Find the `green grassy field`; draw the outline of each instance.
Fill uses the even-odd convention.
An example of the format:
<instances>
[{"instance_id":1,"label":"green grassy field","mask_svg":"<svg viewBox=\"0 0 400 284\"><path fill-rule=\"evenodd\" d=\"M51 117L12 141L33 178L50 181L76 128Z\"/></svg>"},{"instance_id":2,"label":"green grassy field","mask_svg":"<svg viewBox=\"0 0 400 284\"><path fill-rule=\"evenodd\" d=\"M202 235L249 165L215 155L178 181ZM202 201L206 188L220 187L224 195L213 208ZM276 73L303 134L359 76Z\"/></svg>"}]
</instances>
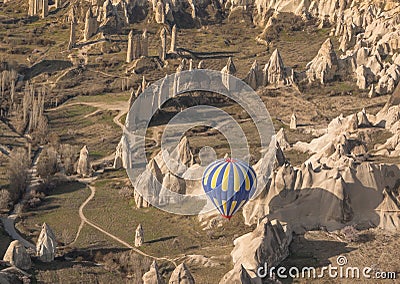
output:
<instances>
[{"instance_id":1,"label":"green grassy field","mask_svg":"<svg viewBox=\"0 0 400 284\"><path fill-rule=\"evenodd\" d=\"M90 96L79 96L75 97L70 100L71 103L78 102L94 102L99 103L97 102L107 103L120 102L124 102L128 103L130 97L130 93L126 92L127 93L109 94L102 94Z\"/></svg>"},{"instance_id":2,"label":"green grassy field","mask_svg":"<svg viewBox=\"0 0 400 284\"><path fill-rule=\"evenodd\" d=\"M195 267L194 275L203 279L212 279L216 281L225 273L230 269L231 263L229 258L229 254L233 246L233 239L238 236L250 231L251 228L243 225L243 219L241 214L237 214L230 222L225 221L223 227L204 232L200 226L199 222L195 216L183 216L171 214L152 207L151 208L137 209L132 200L122 198L118 193L118 189L126 184L126 180L118 180L114 179L104 179L95 183L96 191L96 195L87 205L84 210L84 213L87 218L112 234L133 245L134 243L134 232L139 223L144 227L145 244L140 248L147 253L158 257L162 257L166 256L172 258L190 254L197 254L204 255L208 257L215 256L227 256L229 260L217 267L213 275L207 275L202 267ZM211 282L198 282L201 283L213 283Z\"/></svg>"},{"instance_id":3,"label":"green grassy field","mask_svg":"<svg viewBox=\"0 0 400 284\"><path fill-rule=\"evenodd\" d=\"M70 182L58 186L53 190L50 193L39 206L26 212L26 216L23 220L23 224L26 229L25 233L29 233L29 236L34 242L40 231L40 226L45 222L52 228L58 239L62 242L66 241L68 243L72 242L75 236L81 221L80 220L78 210L81 203L89 196L90 191L84 184L76 182Z\"/></svg>"},{"instance_id":4,"label":"green grassy field","mask_svg":"<svg viewBox=\"0 0 400 284\"><path fill-rule=\"evenodd\" d=\"M104 110L94 113L97 109L93 107L85 105L76 105L68 107L62 108L55 111L49 111L47 114L49 118L49 132L58 134L62 143L65 143L79 146L80 148L87 144L90 154L93 150L93 158L100 158L112 154L120 139L121 133L120 128L113 122L113 118L119 113L116 111ZM84 116L91 114L93 114L87 117Z\"/></svg>"}]
</instances>

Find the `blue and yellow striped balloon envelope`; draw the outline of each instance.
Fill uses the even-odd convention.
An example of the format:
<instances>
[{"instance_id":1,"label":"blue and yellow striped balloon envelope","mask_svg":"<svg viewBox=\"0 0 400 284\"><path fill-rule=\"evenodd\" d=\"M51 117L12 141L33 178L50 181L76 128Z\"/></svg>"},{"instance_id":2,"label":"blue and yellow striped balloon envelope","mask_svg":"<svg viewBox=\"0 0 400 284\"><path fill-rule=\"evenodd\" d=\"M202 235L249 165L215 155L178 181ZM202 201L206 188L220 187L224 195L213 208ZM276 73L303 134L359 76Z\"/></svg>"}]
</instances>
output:
<instances>
[{"instance_id":1,"label":"blue and yellow striped balloon envelope","mask_svg":"<svg viewBox=\"0 0 400 284\"><path fill-rule=\"evenodd\" d=\"M244 162L237 159L231 159L221 159L214 162L209 165L204 172L202 180L203 189L214 205L223 217L230 219L252 196L255 192L257 183L255 170L251 166Z\"/></svg>"}]
</instances>

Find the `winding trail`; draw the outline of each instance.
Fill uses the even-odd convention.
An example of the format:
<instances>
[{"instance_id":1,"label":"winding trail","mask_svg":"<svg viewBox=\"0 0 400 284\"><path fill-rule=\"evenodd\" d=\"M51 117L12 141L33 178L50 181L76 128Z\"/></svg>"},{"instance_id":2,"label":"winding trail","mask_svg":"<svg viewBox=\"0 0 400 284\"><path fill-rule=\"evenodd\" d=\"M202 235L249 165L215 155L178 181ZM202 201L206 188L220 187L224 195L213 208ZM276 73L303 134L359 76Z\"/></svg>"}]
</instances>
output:
<instances>
[{"instance_id":1,"label":"winding trail","mask_svg":"<svg viewBox=\"0 0 400 284\"><path fill-rule=\"evenodd\" d=\"M72 243L68 244L70 245L75 243L79 237L82 229L85 224L89 225L122 245L130 249L143 256L148 257L155 260L162 261L166 261L172 263L176 267L177 265L175 261L171 259L164 257L158 257L148 254L133 246L121 239L102 228L91 221L85 216L83 211L85 207L94 197L96 193L96 188L87 181L87 185L91 192L91 193L87 199L80 205L79 210L79 214L81 221L79 226L75 237ZM91 106L97 108L96 110L86 115L85 118L89 117L103 110L115 110L119 113L113 118L113 122L117 125L124 131L125 126L120 121L121 117L128 112L128 102L114 102L110 103L96 102L74 102L61 105L55 108L49 109L49 111L53 111L64 107L76 105L86 105ZM111 155L96 161L97 162L108 159L114 156L114 154Z\"/></svg>"},{"instance_id":2,"label":"winding trail","mask_svg":"<svg viewBox=\"0 0 400 284\"><path fill-rule=\"evenodd\" d=\"M91 193L89 197L83 202L79 208L79 215L81 219L81 223L78 229L78 231L74 241L72 242L75 242L78 238L83 227L85 223L106 235L124 246L130 249L143 256L151 258L155 260L172 262L171 263L176 267L177 266L176 262L174 260L166 258L167 257L158 257L150 255L140 250L126 242L114 235L108 232L99 226L92 222L87 219L83 212L84 207L94 198L96 191L95 187L90 185L88 185L88 186L91 191Z\"/></svg>"},{"instance_id":3,"label":"winding trail","mask_svg":"<svg viewBox=\"0 0 400 284\"><path fill-rule=\"evenodd\" d=\"M81 221L78 230L74 239L70 245L76 242L80 235L82 228L86 224L94 228L124 246L143 256L160 261L166 261L172 263L176 268L177 264L174 260L164 257L159 257L153 256L142 251L114 235L87 219L83 212L85 207L94 197L96 193L95 186L90 185L90 180L87 185L91 191L91 193L87 199L79 206L79 214ZM119 110L118 114L113 118L113 122L123 130L125 126L120 122L120 118L128 111L127 103L125 102L114 104L82 102L78 102L74 103L66 104L47 110L52 111L68 106L77 105L87 105L97 107L97 110L87 115L88 117L102 110ZM23 238L15 229L15 220L17 215L14 213L1 219L5 230L13 239L18 240L23 243L25 247L35 249L35 245ZM26 191L28 192L33 188L39 184L39 177L37 174L37 165L42 148L39 148L32 162L32 165L29 171L29 183Z\"/></svg>"}]
</instances>

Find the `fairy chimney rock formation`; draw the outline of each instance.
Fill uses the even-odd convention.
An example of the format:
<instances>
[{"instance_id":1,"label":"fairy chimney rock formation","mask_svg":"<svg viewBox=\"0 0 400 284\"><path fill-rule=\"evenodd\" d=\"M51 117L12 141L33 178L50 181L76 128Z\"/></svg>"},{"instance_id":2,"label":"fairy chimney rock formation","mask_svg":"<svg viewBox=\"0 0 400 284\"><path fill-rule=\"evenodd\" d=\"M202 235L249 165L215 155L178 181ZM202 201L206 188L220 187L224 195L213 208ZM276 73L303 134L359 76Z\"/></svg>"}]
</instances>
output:
<instances>
[{"instance_id":1,"label":"fairy chimney rock formation","mask_svg":"<svg viewBox=\"0 0 400 284\"><path fill-rule=\"evenodd\" d=\"M165 22L165 10L164 3L160 0L159 0L156 5L155 10L155 19L158 24L164 24Z\"/></svg>"},{"instance_id":2,"label":"fairy chimney rock formation","mask_svg":"<svg viewBox=\"0 0 400 284\"><path fill-rule=\"evenodd\" d=\"M290 124L290 129L293 130L297 129L297 118L294 112L291 117Z\"/></svg>"},{"instance_id":3,"label":"fairy chimney rock formation","mask_svg":"<svg viewBox=\"0 0 400 284\"><path fill-rule=\"evenodd\" d=\"M171 154L171 157L178 161L179 161L184 165L188 167L189 167L194 164L194 159L192 151L191 151L189 142L186 136L184 136L180 141L178 145Z\"/></svg>"},{"instance_id":4,"label":"fairy chimney rock formation","mask_svg":"<svg viewBox=\"0 0 400 284\"><path fill-rule=\"evenodd\" d=\"M372 84L369 92L368 95L369 98L372 98L376 97L375 85L373 84Z\"/></svg>"},{"instance_id":5,"label":"fairy chimney rock formation","mask_svg":"<svg viewBox=\"0 0 400 284\"><path fill-rule=\"evenodd\" d=\"M143 56L148 56L148 33L146 28L143 32L142 36L141 45L142 50L141 52Z\"/></svg>"},{"instance_id":6,"label":"fairy chimney rock formation","mask_svg":"<svg viewBox=\"0 0 400 284\"><path fill-rule=\"evenodd\" d=\"M246 76L245 81L251 88L255 90L261 85L262 81L260 72L257 60L255 60L252 65L247 75Z\"/></svg>"},{"instance_id":7,"label":"fairy chimney rock formation","mask_svg":"<svg viewBox=\"0 0 400 284\"><path fill-rule=\"evenodd\" d=\"M165 28L165 26L161 31L160 35L161 41L161 45L160 57L163 62L166 58L166 48L167 36L167 32Z\"/></svg>"},{"instance_id":8,"label":"fairy chimney rock formation","mask_svg":"<svg viewBox=\"0 0 400 284\"><path fill-rule=\"evenodd\" d=\"M225 67L224 66L222 70L221 71L221 72L232 75L235 75L237 70L236 69L235 65L233 61L233 58L231 57L229 57L227 61L227 63Z\"/></svg>"},{"instance_id":9,"label":"fairy chimney rock formation","mask_svg":"<svg viewBox=\"0 0 400 284\"><path fill-rule=\"evenodd\" d=\"M122 136L120 141L118 145L117 146L115 155L114 159L114 163L113 165L114 169L127 168L128 168L129 164L129 148L127 140L128 139L124 136Z\"/></svg>"},{"instance_id":10,"label":"fairy chimney rock formation","mask_svg":"<svg viewBox=\"0 0 400 284\"><path fill-rule=\"evenodd\" d=\"M357 113L357 119L358 127L370 127L371 125L370 120L369 122L368 117L365 108L363 108L361 112Z\"/></svg>"},{"instance_id":11,"label":"fairy chimney rock formation","mask_svg":"<svg viewBox=\"0 0 400 284\"><path fill-rule=\"evenodd\" d=\"M97 21L97 17L93 15L93 12L91 6L86 13L85 21L84 36L84 40L87 41L94 35L97 33L98 25Z\"/></svg>"},{"instance_id":12,"label":"fairy chimney rock formation","mask_svg":"<svg viewBox=\"0 0 400 284\"><path fill-rule=\"evenodd\" d=\"M133 56L134 42L133 44L134 36L132 29L129 33L128 38L127 55L126 62L128 63L132 62L133 58Z\"/></svg>"},{"instance_id":13,"label":"fairy chimney rock formation","mask_svg":"<svg viewBox=\"0 0 400 284\"><path fill-rule=\"evenodd\" d=\"M186 265L183 263L182 263L175 268L171 275L169 282L169 284L194 284L195 282L193 277Z\"/></svg>"},{"instance_id":14,"label":"fairy chimney rock formation","mask_svg":"<svg viewBox=\"0 0 400 284\"><path fill-rule=\"evenodd\" d=\"M293 71L289 68L285 67L281 56L278 50L279 49L275 49L270 58L268 62L265 66L263 70L263 86L272 85L278 86L281 85L288 85L292 83L293 79L292 73Z\"/></svg>"},{"instance_id":15,"label":"fairy chimney rock formation","mask_svg":"<svg viewBox=\"0 0 400 284\"><path fill-rule=\"evenodd\" d=\"M175 24L172 28L171 35L171 40L170 51L171 53L175 53L176 51L176 46L177 32L177 28Z\"/></svg>"},{"instance_id":16,"label":"fairy chimney rock formation","mask_svg":"<svg viewBox=\"0 0 400 284\"><path fill-rule=\"evenodd\" d=\"M143 245L144 241L144 232L141 224L139 224L135 232L135 247L139 247Z\"/></svg>"},{"instance_id":17,"label":"fairy chimney rock formation","mask_svg":"<svg viewBox=\"0 0 400 284\"><path fill-rule=\"evenodd\" d=\"M36 13L36 5L37 7L36 2L38 0L29 0L28 5L28 15L30 16L34 16Z\"/></svg>"},{"instance_id":18,"label":"fairy chimney rock formation","mask_svg":"<svg viewBox=\"0 0 400 284\"><path fill-rule=\"evenodd\" d=\"M283 128L282 128L277 132L276 137L276 141L277 141L279 145L282 150L286 150L290 148L290 144L288 142L285 134Z\"/></svg>"},{"instance_id":19,"label":"fairy chimney rock formation","mask_svg":"<svg viewBox=\"0 0 400 284\"><path fill-rule=\"evenodd\" d=\"M147 169L152 173L157 180L161 183L163 179L163 176L161 171L155 159L151 159L146 168Z\"/></svg>"},{"instance_id":20,"label":"fairy chimney rock formation","mask_svg":"<svg viewBox=\"0 0 400 284\"><path fill-rule=\"evenodd\" d=\"M271 221L265 218L260 222L255 230L240 237L234 240L234 248L231 254L234 265L234 269L227 273L223 278L224 282L220 283L235 283L228 280L240 278L241 275L237 275L238 273L242 274L243 272L241 268L242 264L247 270L247 272L252 272L252 277L256 278L255 272L260 267L264 267L265 264L269 267L277 266L281 262L289 255L289 246L292 240L292 232L288 225L275 220Z\"/></svg>"},{"instance_id":21,"label":"fairy chimney rock formation","mask_svg":"<svg viewBox=\"0 0 400 284\"><path fill-rule=\"evenodd\" d=\"M77 166L77 174L83 177L89 177L91 174L91 167L89 159L89 152L87 147L86 145L80 150L80 154Z\"/></svg>"},{"instance_id":22,"label":"fairy chimney rock formation","mask_svg":"<svg viewBox=\"0 0 400 284\"><path fill-rule=\"evenodd\" d=\"M380 219L379 227L385 230L390 231L397 232L400 228L400 197L396 196L396 193L392 191L386 187L383 191L383 199L379 206L375 209L379 215Z\"/></svg>"},{"instance_id":23,"label":"fairy chimney rock formation","mask_svg":"<svg viewBox=\"0 0 400 284\"><path fill-rule=\"evenodd\" d=\"M150 203L153 204L158 204L159 200L159 196L161 189L161 184L163 180L163 176L159 167L156 161L153 158L148 164L145 171L136 179L134 186L135 190L134 195L134 199L136 203L137 208L141 208L150 207Z\"/></svg>"},{"instance_id":24,"label":"fairy chimney rock formation","mask_svg":"<svg viewBox=\"0 0 400 284\"><path fill-rule=\"evenodd\" d=\"M42 0L42 18L46 18L48 15L48 9L49 11L48 4L48 0Z\"/></svg>"},{"instance_id":25,"label":"fairy chimney rock formation","mask_svg":"<svg viewBox=\"0 0 400 284\"><path fill-rule=\"evenodd\" d=\"M182 197L186 192L186 185L185 181L181 178L180 178L169 172L167 172L164 177L163 180L161 190L159 196L159 201L160 205L171 204L175 204L180 202Z\"/></svg>"},{"instance_id":26,"label":"fairy chimney rock formation","mask_svg":"<svg viewBox=\"0 0 400 284\"><path fill-rule=\"evenodd\" d=\"M45 223L42 225L42 229L38 238L36 246L36 254L42 262L50 262L54 260L57 244L55 236L50 227Z\"/></svg>"},{"instance_id":27,"label":"fairy chimney rock formation","mask_svg":"<svg viewBox=\"0 0 400 284\"><path fill-rule=\"evenodd\" d=\"M224 276L219 283L220 284L230 284L235 283L246 284L250 284L261 283L256 281L255 279L260 280L257 278L252 278L247 271L243 265L237 266L235 266L233 270L232 270L226 274Z\"/></svg>"},{"instance_id":28,"label":"fairy chimney rock formation","mask_svg":"<svg viewBox=\"0 0 400 284\"><path fill-rule=\"evenodd\" d=\"M232 88L234 89L235 87L234 83L234 79L229 76L230 75L235 75L237 71L232 58L233 57L229 57L226 66L221 70L222 76L222 82L224 85L228 90Z\"/></svg>"},{"instance_id":29,"label":"fairy chimney rock formation","mask_svg":"<svg viewBox=\"0 0 400 284\"><path fill-rule=\"evenodd\" d=\"M326 83L333 80L337 72L338 68L338 59L336 54L331 40L327 39L322 45L316 57L312 61L307 64L306 70L306 74L309 82L318 81L322 84Z\"/></svg>"},{"instance_id":30,"label":"fairy chimney rock formation","mask_svg":"<svg viewBox=\"0 0 400 284\"><path fill-rule=\"evenodd\" d=\"M134 38L133 53L133 59L137 59L141 57L142 53L141 41L141 37L140 35L136 35Z\"/></svg>"},{"instance_id":31,"label":"fairy chimney rock formation","mask_svg":"<svg viewBox=\"0 0 400 284\"><path fill-rule=\"evenodd\" d=\"M27 270L31 268L31 259L25 248L22 243L17 240L13 240L10 244L3 258L3 260L23 270Z\"/></svg>"},{"instance_id":32,"label":"fairy chimney rock formation","mask_svg":"<svg viewBox=\"0 0 400 284\"><path fill-rule=\"evenodd\" d=\"M70 36L68 48L69 50L73 49L76 45L76 30L77 22L75 12L75 7L72 7L70 13Z\"/></svg>"},{"instance_id":33,"label":"fairy chimney rock formation","mask_svg":"<svg viewBox=\"0 0 400 284\"><path fill-rule=\"evenodd\" d=\"M160 273L159 270L158 266L155 260L154 260L150 267L149 271L144 274L142 278L143 282L143 284L164 284L165 282Z\"/></svg>"}]
</instances>

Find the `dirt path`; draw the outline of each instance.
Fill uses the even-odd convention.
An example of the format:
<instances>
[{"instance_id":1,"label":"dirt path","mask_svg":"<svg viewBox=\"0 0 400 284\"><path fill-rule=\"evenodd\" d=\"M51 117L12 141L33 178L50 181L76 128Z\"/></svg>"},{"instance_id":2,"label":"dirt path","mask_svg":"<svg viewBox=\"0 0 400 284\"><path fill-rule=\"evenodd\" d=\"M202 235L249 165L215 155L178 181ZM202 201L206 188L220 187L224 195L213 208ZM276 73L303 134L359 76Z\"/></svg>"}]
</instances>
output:
<instances>
[{"instance_id":1,"label":"dirt path","mask_svg":"<svg viewBox=\"0 0 400 284\"><path fill-rule=\"evenodd\" d=\"M12 214L8 216L1 218L1 220L3 224L4 229L7 233L13 240L17 240L21 242L26 248L36 249L35 245L31 243L25 239L16 231L15 226L15 219L17 218L17 214Z\"/></svg>"},{"instance_id":2,"label":"dirt path","mask_svg":"<svg viewBox=\"0 0 400 284\"><path fill-rule=\"evenodd\" d=\"M18 216L14 210L11 214L6 217L1 218L5 231L9 234L11 238L15 240L19 240L27 248L31 248L35 250L35 245L31 243L20 235L15 228L15 220ZM24 199L29 192L40 184L40 179L37 173L37 165L38 161L43 148L40 147L33 158L31 167L28 172L28 185L26 188L25 196L23 197Z\"/></svg>"},{"instance_id":3,"label":"dirt path","mask_svg":"<svg viewBox=\"0 0 400 284\"><path fill-rule=\"evenodd\" d=\"M77 234L73 243L75 243L78 238L83 227L85 223L106 235L117 242L130 249L141 255L154 259L154 260L165 261L171 262L174 266L178 266L177 265L174 260L163 257L157 257L147 254L144 252L134 247L128 243L114 235L110 233L94 223L87 219L83 211L86 205L94 198L96 191L95 187L90 185L88 185L88 186L91 191L91 193L89 197L83 202L79 208L79 215L81 219L81 223L78 229Z\"/></svg>"},{"instance_id":4,"label":"dirt path","mask_svg":"<svg viewBox=\"0 0 400 284\"><path fill-rule=\"evenodd\" d=\"M81 221L76 236L71 244L75 243L79 237L82 229L85 224L89 225L117 242L141 255L151 258L155 260L171 262L174 266L178 266L174 260L163 257L158 257L150 255L134 247L128 243L114 235L87 219L83 211L86 205L94 198L96 191L95 187L89 184L87 185L91 191L90 196L83 202L79 208L79 214ZM49 110L54 111L63 107L75 105L89 105L98 109L84 117L89 117L97 113L102 110L117 110L120 112L113 118L113 122L117 125L123 130L125 126L120 122L121 117L128 112L128 104L125 102L110 103L110 104L99 102L101 103L93 102L78 102L74 103L70 103L59 106ZM106 157L102 159L110 158Z\"/></svg>"}]
</instances>

